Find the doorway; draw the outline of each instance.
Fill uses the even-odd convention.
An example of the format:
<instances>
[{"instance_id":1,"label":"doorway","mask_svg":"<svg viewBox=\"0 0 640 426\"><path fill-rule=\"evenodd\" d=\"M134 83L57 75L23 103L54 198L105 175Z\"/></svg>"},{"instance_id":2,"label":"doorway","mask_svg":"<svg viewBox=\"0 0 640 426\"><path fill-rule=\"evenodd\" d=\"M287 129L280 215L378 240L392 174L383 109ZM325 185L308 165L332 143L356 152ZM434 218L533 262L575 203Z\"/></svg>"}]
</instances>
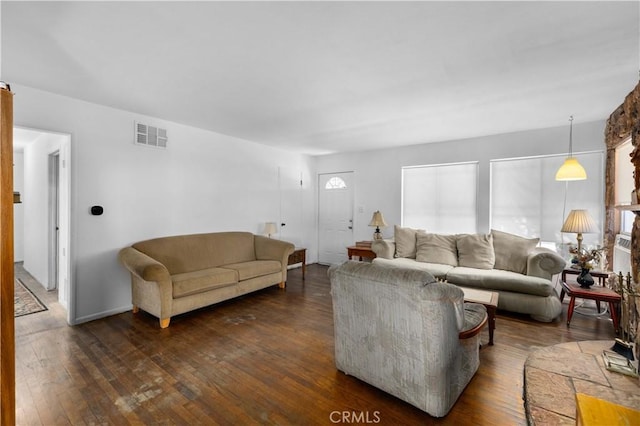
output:
<instances>
[{"instance_id":1,"label":"doorway","mask_svg":"<svg viewBox=\"0 0 640 426\"><path fill-rule=\"evenodd\" d=\"M71 324L74 317L71 284L70 233L71 217L71 135L43 130L14 127L14 151L21 150L23 161L21 166L23 179L22 198L22 221L24 225L21 233L15 232L16 238L21 238L23 266L47 291L57 291L58 302L67 312L67 322Z\"/></svg>"},{"instance_id":2,"label":"doorway","mask_svg":"<svg viewBox=\"0 0 640 426\"><path fill-rule=\"evenodd\" d=\"M318 180L319 207L318 212L318 263L326 265L330 265L344 262L347 258L347 247L353 243L353 213L354 209L353 172L338 172L340 173L320 174Z\"/></svg>"}]
</instances>

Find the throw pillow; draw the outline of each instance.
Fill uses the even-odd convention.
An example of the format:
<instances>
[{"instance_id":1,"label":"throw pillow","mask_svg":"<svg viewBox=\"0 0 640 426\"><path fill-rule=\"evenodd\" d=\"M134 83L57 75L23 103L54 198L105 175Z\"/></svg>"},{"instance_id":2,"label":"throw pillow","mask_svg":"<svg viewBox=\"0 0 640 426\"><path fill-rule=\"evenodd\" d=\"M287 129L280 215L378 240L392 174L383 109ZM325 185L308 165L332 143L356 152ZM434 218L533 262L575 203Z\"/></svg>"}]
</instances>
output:
<instances>
[{"instance_id":1,"label":"throw pillow","mask_svg":"<svg viewBox=\"0 0 640 426\"><path fill-rule=\"evenodd\" d=\"M462 234L457 236L456 242L458 253L458 262L459 266L481 269L493 269L495 262L495 255L493 243L493 238L491 234Z\"/></svg>"},{"instance_id":2,"label":"throw pillow","mask_svg":"<svg viewBox=\"0 0 640 426\"><path fill-rule=\"evenodd\" d=\"M394 225L394 238L396 246L395 258L408 258L415 259L416 255L416 233L424 231Z\"/></svg>"},{"instance_id":3,"label":"throw pillow","mask_svg":"<svg viewBox=\"0 0 640 426\"><path fill-rule=\"evenodd\" d=\"M456 243L456 235L448 235L417 233L417 247L416 260L419 262L443 264L454 266L458 266Z\"/></svg>"},{"instance_id":4,"label":"throw pillow","mask_svg":"<svg viewBox=\"0 0 640 426\"><path fill-rule=\"evenodd\" d=\"M495 230L491 230L495 255L495 263L494 268L504 270L525 274L527 270L527 258L531 251L539 244L539 238L530 239L504 232Z\"/></svg>"}]
</instances>

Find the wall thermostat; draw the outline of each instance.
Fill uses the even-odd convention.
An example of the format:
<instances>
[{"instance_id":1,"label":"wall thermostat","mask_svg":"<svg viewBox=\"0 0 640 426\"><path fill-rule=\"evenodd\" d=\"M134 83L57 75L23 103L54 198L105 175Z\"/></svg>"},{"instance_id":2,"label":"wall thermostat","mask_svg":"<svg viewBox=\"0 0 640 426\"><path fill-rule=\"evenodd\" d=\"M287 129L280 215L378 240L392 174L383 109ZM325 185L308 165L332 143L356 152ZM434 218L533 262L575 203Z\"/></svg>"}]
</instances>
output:
<instances>
[{"instance_id":1,"label":"wall thermostat","mask_svg":"<svg viewBox=\"0 0 640 426\"><path fill-rule=\"evenodd\" d=\"M104 210L102 206L92 206L90 210L92 215L102 215Z\"/></svg>"}]
</instances>

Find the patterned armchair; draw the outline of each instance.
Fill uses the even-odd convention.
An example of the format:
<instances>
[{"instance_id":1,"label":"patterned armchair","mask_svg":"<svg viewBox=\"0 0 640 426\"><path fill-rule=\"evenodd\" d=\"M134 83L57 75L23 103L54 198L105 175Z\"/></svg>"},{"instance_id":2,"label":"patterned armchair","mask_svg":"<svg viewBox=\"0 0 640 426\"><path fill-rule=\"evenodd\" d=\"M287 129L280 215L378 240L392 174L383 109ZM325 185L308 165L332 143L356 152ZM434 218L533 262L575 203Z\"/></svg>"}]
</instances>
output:
<instances>
[{"instance_id":1,"label":"patterned armchair","mask_svg":"<svg viewBox=\"0 0 640 426\"><path fill-rule=\"evenodd\" d=\"M441 417L447 414L479 367L479 332L488 319L483 305L464 303L462 291L454 285L437 282L429 272L357 262L347 262L329 269L334 314L336 367L348 375L352 375L407 402L436 417Z\"/></svg>"}]
</instances>

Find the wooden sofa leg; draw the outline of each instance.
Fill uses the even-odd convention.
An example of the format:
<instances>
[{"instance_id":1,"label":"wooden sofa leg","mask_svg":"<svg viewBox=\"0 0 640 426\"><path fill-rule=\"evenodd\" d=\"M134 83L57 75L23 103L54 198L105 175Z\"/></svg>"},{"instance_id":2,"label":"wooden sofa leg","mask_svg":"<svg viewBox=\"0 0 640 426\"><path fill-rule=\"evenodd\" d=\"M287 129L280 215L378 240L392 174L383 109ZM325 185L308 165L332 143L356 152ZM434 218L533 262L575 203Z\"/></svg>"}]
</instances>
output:
<instances>
[{"instance_id":1,"label":"wooden sofa leg","mask_svg":"<svg viewBox=\"0 0 640 426\"><path fill-rule=\"evenodd\" d=\"M286 285L286 283L287 282L283 281L278 284L279 288L284 289Z\"/></svg>"},{"instance_id":2,"label":"wooden sofa leg","mask_svg":"<svg viewBox=\"0 0 640 426\"><path fill-rule=\"evenodd\" d=\"M133 314L137 314L139 311L139 307L135 305L133 305L132 312Z\"/></svg>"},{"instance_id":3,"label":"wooden sofa leg","mask_svg":"<svg viewBox=\"0 0 640 426\"><path fill-rule=\"evenodd\" d=\"M165 318L167 319L161 319L159 320L160 324L160 327L163 329L168 327L170 322L170 318Z\"/></svg>"}]
</instances>

